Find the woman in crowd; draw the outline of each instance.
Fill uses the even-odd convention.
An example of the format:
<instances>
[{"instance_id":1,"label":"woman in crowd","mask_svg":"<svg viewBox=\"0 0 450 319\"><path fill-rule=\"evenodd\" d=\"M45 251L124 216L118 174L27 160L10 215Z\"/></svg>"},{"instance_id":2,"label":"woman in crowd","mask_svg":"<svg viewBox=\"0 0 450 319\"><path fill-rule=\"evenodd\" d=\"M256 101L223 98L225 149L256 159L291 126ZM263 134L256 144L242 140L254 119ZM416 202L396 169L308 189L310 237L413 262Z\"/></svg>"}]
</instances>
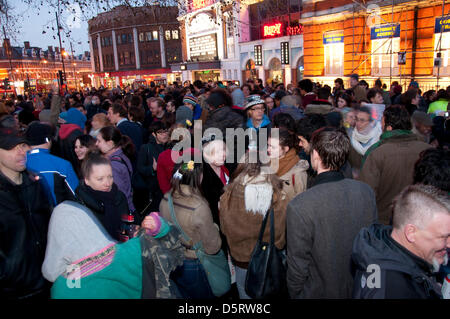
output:
<instances>
[{"instance_id":1,"label":"woman in crowd","mask_svg":"<svg viewBox=\"0 0 450 319\"><path fill-rule=\"evenodd\" d=\"M265 114L269 115L271 111L275 108L275 102L273 98L269 95L267 95L264 99L266 107L267 107L267 113Z\"/></svg>"},{"instance_id":2,"label":"woman in crowd","mask_svg":"<svg viewBox=\"0 0 450 319\"><path fill-rule=\"evenodd\" d=\"M81 164L84 159L89 151L92 150L96 149L96 139L90 135L80 135L82 136L78 136L75 140L74 150L78 160L78 165L74 168L76 171L79 178L81 178Z\"/></svg>"},{"instance_id":3,"label":"woman in crowd","mask_svg":"<svg viewBox=\"0 0 450 319\"><path fill-rule=\"evenodd\" d=\"M121 221L122 214L128 215L129 209L127 199L124 193L118 189L113 176L113 171L110 160L98 152L93 151L88 154L82 164L82 171L83 179L76 191L77 199L85 206L91 210L106 230L110 236L116 240L120 240L122 222Z\"/></svg>"},{"instance_id":4,"label":"woman in crowd","mask_svg":"<svg viewBox=\"0 0 450 319\"><path fill-rule=\"evenodd\" d=\"M92 128L90 131L89 135L90 135L95 138L96 138L101 128L102 129L104 127L111 126L111 124L107 117L107 115L103 113L96 113L92 118L92 123L91 121Z\"/></svg>"},{"instance_id":5,"label":"woman in crowd","mask_svg":"<svg viewBox=\"0 0 450 319\"><path fill-rule=\"evenodd\" d=\"M282 129L279 132L278 137L274 136L269 137L268 142L268 154L271 160L271 166L272 170L283 182L283 189L287 196L288 202L298 194L306 190L307 180L307 172L309 165L306 160L300 160L297 154L298 152L295 147L297 145L294 134Z\"/></svg>"},{"instance_id":6,"label":"woman in crowd","mask_svg":"<svg viewBox=\"0 0 450 319\"><path fill-rule=\"evenodd\" d=\"M236 270L236 281L240 299L250 299L245 291L245 280L248 266L252 252L256 244L264 216L273 208L275 223L275 246L280 249L285 249L286 207L288 203L287 197L283 190L283 181L272 173L269 164L263 165L260 158L260 154L256 151L249 151L245 156L245 162L241 163L233 174L234 178L232 183L226 187L225 192L221 197L219 205L220 209L220 221L222 233L226 236L231 256ZM270 227L266 227L262 241L269 242Z\"/></svg>"},{"instance_id":7,"label":"woman in crowd","mask_svg":"<svg viewBox=\"0 0 450 319\"><path fill-rule=\"evenodd\" d=\"M113 183L110 161L98 153L90 153L83 164L84 180L80 203L66 201L55 208L50 221L45 259L42 268L43 276L52 283L51 297L57 299L128 299L151 298L176 298L176 288L169 282L169 273L182 262L183 251L180 243L174 240L171 228L157 213L153 213L142 222L143 229L138 236L118 245L116 228L120 221L120 212L128 207L124 196ZM161 255L161 249L148 249L161 244L168 253ZM163 270L165 276L155 275L156 269ZM164 238L157 241L152 238ZM163 263L158 262L162 259Z\"/></svg>"},{"instance_id":8,"label":"woman in crowd","mask_svg":"<svg viewBox=\"0 0 450 319\"><path fill-rule=\"evenodd\" d=\"M258 132L260 128L266 128L271 129L271 123L268 116L266 114L266 106L264 100L261 99L259 95L252 95L247 98L247 102L244 107L247 117L246 128L252 128Z\"/></svg>"},{"instance_id":9,"label":"woman in crowd","mask_svg":"<svg viewBox=\"0 0 450 319\"><path fill-rule=\"evenodd\" d=\"M230 176L228 169L225 167L226 151L226 146L223 140L219 139L213 134L209 134L202 139L203 155L204 162L203 167L203 176L201 185L202 187L203 193L209 204L212 214L214 222L220 226L218 205L220 198L224 191L224 187L228 184Z\"/></svg>"},{"instance_id":10,"label":"woman in crowd","mask_svg":"<svg viewBox=\"0 0 450 319\"><path fill-rule=\"evenodd\" d=\"M131 140L128 136L122 134L116 127L110 126L101 129L97 137L97 146L104 155L111 161L112 171L115 183L117 184L118 189L124 193L127 199L129 208L134 212L135 208L133 202L131 179L133 174L133 168L130 159L133 155L135 151L134 146Z\"/></svg>"},{"instance_id":11,"label":"woman in crowd","mask_svg":"<svg viewBox=\"0 0 450 319\"><path fill-rule=\"evenodd\" d=\"M187 236L191 239L190 242L182 241L185 248L185 258L183 264L174 271L171 276L176 283L181 294L182 298L196 299L201 298L214 298L204 269L195 252L192 248L197 243L201 243L206 254L216 254L219 250L221 246L221 240L218 227L213 221L212 215L207 201L202 194L201 188L201 184L203 172L203 164L190 161L186 163L177 164L174 168L174 174L171 182L172 188L170 192L165 194L160 206L161 217L174 224L178 223L179 226ZM175 217L176 221L172 218L172 214Z\"/></svg>"}]
</instances>

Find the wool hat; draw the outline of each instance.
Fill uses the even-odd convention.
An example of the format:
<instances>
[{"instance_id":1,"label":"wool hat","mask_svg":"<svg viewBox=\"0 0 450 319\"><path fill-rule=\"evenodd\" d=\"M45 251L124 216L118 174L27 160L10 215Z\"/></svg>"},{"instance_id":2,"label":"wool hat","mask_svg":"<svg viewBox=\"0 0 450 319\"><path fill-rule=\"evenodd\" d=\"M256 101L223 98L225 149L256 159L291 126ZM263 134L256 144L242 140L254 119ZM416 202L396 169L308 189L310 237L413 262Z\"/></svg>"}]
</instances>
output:
<instances>
[{"instance_id":1,"label":"wool hat","mask_svg":"<svg viewBox=\"0 0 450 319\"><path fill-rule=\"evenodd\" d=\"M187 125L186 121L192 121L193 116L193 112L189 107L182 105L184 106L180 106L176 111L176 124L181 124L186 126Z\"/></svg>"},{"instance_id":2,"label":"wool hat","mask_svg":"<svg viewBox=\"0 0 450 319\"><path fill-rule=\"evenodd\" d=\"M236 89L232 91L234 92L231 93L234 107L235 106L237 106L242 108L245 102L245 97L243 91L239 88Z\"/></svg>"},{"instance_id":3,"label":"wool hat","mask_svg":"<svg viewBox=\"0 0 450 319\"><path fill-rule=\"evenodd\" d=\"M248 95L246 102L244 106L244 109L247 110L256 105L262 104L265 105L265 101L261 99L262 98L258 95L250 95L249 97Z\"/></svg>"},{"instance_id":4,"label":"wool hat","mask_svg":"<svg viewBox=\"0 0 450 319\"><path fill-rule=\"evenodd\" d=\"M183 103L189 103L193 105L195 107L198 103L198 99L194 96L191 94L186 94L183 99Z\"/></svg>"},{"instance_id":5,"label":"wool hat","mask_svg":"<svg viewBox=\"0 0 450 319\"><path fill-rule=\"evenodd\" d=\"M28 142L31 146L39 145L47 143L51 141L52 137L52 129L49 125L43 124L39 122L32 122L34 123L30 124L26 131L25 135Z\"/></svg>"},{"instance_id":6,"label":"wool hat","mask_svg":"<svg viewBox=\"0 0 450 319\"><path fill-rule=\"evenodd\" d=\"M0 147L1 149L10 150L17 146L18 145L23 143L28 144L28 143L25 138L22 137L17 134L17 131L11 128L0 128Z\"/></svg>"},{"instance_id":7,"label":"wool hat","mask_svg":"<svg viewBox=\"0 0 450 319\"><path fill-rule=\"evenodd\" d=\"M205 101L209 106L213 108L217 108L223 105L227 105L227 101L224 96L221 92L212 92L208 98Z\"/></svg>"},{"instance_id":8,"label":"wool hat","mask_svg":"<svg viewBox=\"0 0 450 319\"><path fill-rule=\"evenodd\" d=\"M68 111L60 113L59 117L65 120L67 124L75 124L79 126L82 130L84 130L85 124L87 119L85 115L75 108L70 108Z\"/></svg>"}]
</instances>

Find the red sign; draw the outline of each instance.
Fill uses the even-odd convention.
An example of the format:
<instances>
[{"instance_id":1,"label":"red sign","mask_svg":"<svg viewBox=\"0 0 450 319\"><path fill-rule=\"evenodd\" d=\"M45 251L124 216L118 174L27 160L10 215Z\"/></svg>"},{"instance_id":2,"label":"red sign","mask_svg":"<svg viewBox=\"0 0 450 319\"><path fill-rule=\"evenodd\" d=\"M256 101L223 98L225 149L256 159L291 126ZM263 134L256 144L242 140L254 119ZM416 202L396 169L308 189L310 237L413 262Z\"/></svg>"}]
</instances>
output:
<instances>
[{"instance_id":1,"label":"red sign","mask_svg":"<svg viewBox=\"0 0 450 319\"><path fill-rule=\"evenodd\" d=\"M192 0L191 5L191 11L192 11L204 8L205 7L211 5L216 1L214 0Z\"/></svg>"},{"instance_id":2,"label":"red sign","mask_svg":"<svg viewBox=\"0 0 450 319\"><path fill-rule=\"evenodd\" d=\"M299 35L303 34L303 25L299 24L301 25L291 27L287 27L287 35L290 36Z\"/></svg>"},{"instance_id":3,"label":"red sign","mask_svg":"<svg viewBox=\"0 0 450 319\"><path fill-rule=\"evenodd\" d=\"M263 28L263 36L265 37L269 37L280 36L282 33L282 23L277 23L269 25L264 25Z\"/></svg>"}]
</instances>

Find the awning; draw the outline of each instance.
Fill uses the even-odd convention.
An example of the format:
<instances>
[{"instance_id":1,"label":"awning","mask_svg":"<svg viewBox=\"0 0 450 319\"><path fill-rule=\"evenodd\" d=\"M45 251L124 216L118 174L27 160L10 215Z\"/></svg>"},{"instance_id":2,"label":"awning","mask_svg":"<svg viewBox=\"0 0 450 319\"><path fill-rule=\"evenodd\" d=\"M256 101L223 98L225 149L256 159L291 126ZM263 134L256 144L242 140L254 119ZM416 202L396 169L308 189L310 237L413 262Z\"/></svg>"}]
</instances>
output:
<instances>
[{"instance_id":1,"label":"awning","mask_svg":"<svg viewBox=\"0 0 450 319\"><path fill-rule=\"evenodd\" d=\"M158 69L151 69L139 70L121 71L107 72L93 73L97 76L101 77L105 77L107 73L110 77L123 77L130 76L143 75L160 74L171 73L171 69L169 68L160 68Z\"/></svg>"}]
</instances>

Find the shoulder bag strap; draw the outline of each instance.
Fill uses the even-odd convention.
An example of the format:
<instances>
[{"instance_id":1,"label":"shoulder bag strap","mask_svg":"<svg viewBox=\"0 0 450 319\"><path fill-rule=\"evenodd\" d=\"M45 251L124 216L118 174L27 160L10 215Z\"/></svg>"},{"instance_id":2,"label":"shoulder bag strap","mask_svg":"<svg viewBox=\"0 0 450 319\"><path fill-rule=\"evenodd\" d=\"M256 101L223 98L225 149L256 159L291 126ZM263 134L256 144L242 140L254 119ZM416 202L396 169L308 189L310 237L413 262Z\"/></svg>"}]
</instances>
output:
<instances>
[{"instance_id":1,"label":"shoulder bag strap","mask_svg":"<svg viewBox=\"0 0 450 319\"><path fill-rule=\"evenodd\" d=\"M132 178L132 174L128 166L124 160L119 156L115 156L111 158L111 161L119 162L123 164L127 169L128 173L130 177L130 182Z\"/></svg>"},{"instance_id":2,"label":"shoulder bag strap","mask_svg":"<svg viewBox=\"0 0 450 319\"><path fill-rule=\"evenodd\" d=\"M262 242L263 237L265 230L267 222L267 220L271 211L272 211L272 207L269 212L267 212L264 218L261 226L260 231L258 238L258 243ZM272 220L271 218L271 222L272 224Z\"/></svg>"},{"instance_id":3,"label":"shoulder bag strap","mask_svg":"<svg viewBox=\"0 0 450 319\"><path fill-rule=\"evenodd\" d=\"M168 196L168 204L172 220L187 242L191 242L191 238L185 233L179 224L177 220L176 215L174 210L173 199L171 193L169 193Z\"/></svg>"},{"instance_id":4,"label":"shoulder bag strap","mask_svg":"<svg viewBox=\"0 0 450 319\"><path fill-rule=\"evenodd\" d=\"M274 239L275 235L274 226L274 211L272 207L269 213L271 221L270 224L270 244L273 245L274 245Z\"/></svg>"}]
</instances>

